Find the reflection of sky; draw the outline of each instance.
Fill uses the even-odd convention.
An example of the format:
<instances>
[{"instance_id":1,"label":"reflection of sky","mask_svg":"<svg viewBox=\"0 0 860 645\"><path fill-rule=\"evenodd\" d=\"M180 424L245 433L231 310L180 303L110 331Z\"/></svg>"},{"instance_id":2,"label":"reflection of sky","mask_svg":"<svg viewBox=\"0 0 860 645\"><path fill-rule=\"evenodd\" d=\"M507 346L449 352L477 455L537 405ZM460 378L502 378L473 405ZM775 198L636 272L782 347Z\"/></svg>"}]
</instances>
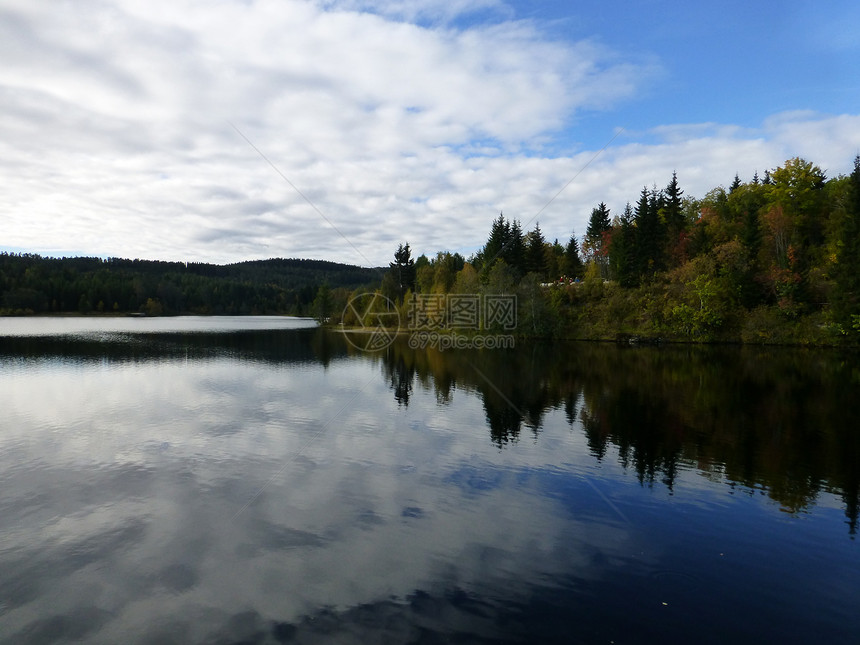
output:
<instances>
[{"instance_id":1,"label":"reflection of sky","mask_svg":"<svg viewBox=\"0 0 860 645\"><path fill-rule=\"evenodd\" d=\"M362 359L321 366L275 365L221 359L132 363L0 365L0 405L5 417L0 443L0 535L0 638L82 633L100 642L131 642L135 636L173 634L179 642L202 642L240 615L254 616L249 625L302 620L327 606L343 618L364 604L385 612L419 590L437 599L453 588L485 601L528 606L543 589L574 589L588 597L592 587L616 594L615 579L661 571L669 557L681 570L653 580L648 590L663 584L672 603L684 603L685 588L715 581L720 573L736 577L755 552L760 549L762 516L778 517L767 526L802 548L806 539L833 540L836 533L818 523L783 520L765 497L745 497L690 470L681 471L672 496L664 487L643 487L608 456L600 463L589 454L583 433L558 410L548 413L539 438L524 430L515 446L500 450L491 443L482 402L472 393L457 390L448 405L438 406L434 393L416 386L408 407L398 406L377 365ZM856 591L856 582L834 586L830 577L835 560L821 556L816 577L803 579L803 589L826 581L825 596L838 606L840 594ZM485 635L500 636L507 632L492 620L481 622ZM664 601L643 589L640 600L662 610ZM732 542L716 522L735 522ZM436 622L461 620L441 613ZM718 597L725 599L730 590L717 587ZM759 570L763 586L771 570ZM835 551L848 549L841 538Z\"/></svg>"},{"instance_id":2,"label":"reflection of sky","mask_svg":"<svg viewBox=\"0 0 860 645\"><path fill-rule=\"evenodd\" d=\"M220 360L91 366L49 365L3 372L0 402L10 422L2 440L6 483L2 495L10 530L5 545L18 561L18 583L41 587L25 604L6 597L8 625L24 627L28 616L67 611L89 601L116 616L105 624L106 634L144 630L153 615L176 615L176 606L216 608L227 613L242 602L264 615L290 619L324 604L343 607L440 585L479 588L500 580L572 568L588 573L587 544L600 542L606 550L618 549L627 540L625 528L611 516L603 523L566 516L557 500L541 496L535 469L546 456L536 449L515 458L512 451L500 452L488 443L480 402L464 396L457 407L438 408L432 395L421 393L408 408L399 410L374 366L358 361L335 369L289 368ZM457 474L467 465L498 484L476 496L457 485ZM92 551L92 561L66 564L61 580L25 564L39 562L45 567L82 551ZM44 580L23 580L41 573Z\"/></svg>"},{"instance_id":3,"label":"reflection of sky","mask_svg":"<svg viewBox=\"0 0 860 645\"><path fill-rule=\"evenodd\" d=\"M278 316L197 316L163 317L111 316L106 317L42 316L38 317L0 317L0 339L4 336L98 336L106 334L134 334L172 332L225 332L239 330L249 330L294 329L317 326L313 319Z\"/></svg>"}]
</instances>

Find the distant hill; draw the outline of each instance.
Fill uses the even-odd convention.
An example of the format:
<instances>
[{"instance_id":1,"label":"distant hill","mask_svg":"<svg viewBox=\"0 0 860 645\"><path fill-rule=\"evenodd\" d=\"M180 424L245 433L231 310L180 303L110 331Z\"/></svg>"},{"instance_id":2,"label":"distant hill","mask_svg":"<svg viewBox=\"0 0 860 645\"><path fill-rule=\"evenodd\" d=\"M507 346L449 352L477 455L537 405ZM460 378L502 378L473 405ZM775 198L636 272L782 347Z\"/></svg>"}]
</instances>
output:
<instances>
[{"instance_id":1,"label":"distant hill","mask_svg":"<svg viewBox=\"0 0 860 645\"><path fill-rule=\"evenodd\" d=\"M52 258L31 254L0 253L0 313L13 314L78 312L240 314L281 314L306 315L319 287L325 283L332 289L352 290L365 286L377 285L386 269L361 267L322 260L284 259L254 260L225 265L91 257Z\"/></svg>"}]
</instances>

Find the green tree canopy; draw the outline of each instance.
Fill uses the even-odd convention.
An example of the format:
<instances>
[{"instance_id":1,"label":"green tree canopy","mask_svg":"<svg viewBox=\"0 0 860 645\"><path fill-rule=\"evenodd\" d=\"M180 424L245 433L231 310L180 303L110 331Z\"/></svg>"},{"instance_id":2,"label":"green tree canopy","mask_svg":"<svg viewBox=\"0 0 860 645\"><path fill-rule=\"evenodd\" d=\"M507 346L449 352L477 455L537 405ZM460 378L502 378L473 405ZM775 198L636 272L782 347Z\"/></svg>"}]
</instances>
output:
<instances>
[{"instance_id":1,"label":"green tree canopy","mask_svg":"<svg viewBox=\"0 0 860 645\"><path fill-rule=\"evenodd\" d=\"M408 243L404 244L400 244L394 255L395 261L390 263L389 267L393 282L396 298L401 301L407 291L415 289L416 269L415 271L414 261L411 257L411 250Z\"/></svg>"}]
</instances>

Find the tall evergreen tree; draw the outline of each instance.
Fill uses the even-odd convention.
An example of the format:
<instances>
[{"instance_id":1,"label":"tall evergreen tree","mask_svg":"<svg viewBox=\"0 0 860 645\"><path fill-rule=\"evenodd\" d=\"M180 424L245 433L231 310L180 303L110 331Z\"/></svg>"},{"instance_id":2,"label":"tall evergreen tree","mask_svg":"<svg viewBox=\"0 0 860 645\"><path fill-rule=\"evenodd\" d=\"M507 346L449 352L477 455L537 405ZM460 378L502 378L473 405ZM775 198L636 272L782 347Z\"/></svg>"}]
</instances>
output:
<instances>
[{"instance_id":1,"label":"tall evergreen tree","mask_svg":"<svg viewBox=\"0 0 860 645\"><path fill-rule=\"evenodd\" d=\"M572 232L571 236L565 249L563 269L563 274L570 278L581 278L583 275L583 265L579 250L579 246L575 232Z\"/></svg>"},{"instance_id":2,"label":"tall evergreen tree","mask_svg":"<svg viewBox=\"0 0 860 645\"><path fill-rule=\"evenodd\" d=\"M663 200L656 190L649 191L646 185L642 190L640 197L634 211L634 220L636 227L636 262L639 275L643 277L649 277L663 268L664 228L659 216L659 203Z\"/></svg>"},{"instance_id":3,"label":"tall evergreen tree","mask_svg":"<svg viewBox=\"0 0 860 645\"><path fill-rule=\"evenodd\" d=\"M517 277L521 277L527 272L526 265L526 245L520 222L515 219L509 226L509 236L505 247L502 252L502 256L510 268Z\"/></svg>"},{"instance_id":4,"label":"tall evergreen tree","mask_svg":"<svg viewBox=\"0 0 860 645\"><path fill-rule=\"evenodd\" d=\"M414 290L416 273L414 261L411 257L411 251L408 243L406 244L400 244L394 255L395 261L389 265L395 288L398 299L402 299L407 290Z\"/></svg>"},{"instance_id":5,"label":"tall evergreen tree","mask_svg":"<svg viewBox=\"0 0 860 645\"><path fill-rule=\"evenodd\" d=\"M586 232L586 244L592 249L602 249L604 234L611 229L610 212L605 203L602 202L592 210Z\"/></svg>"},{"instance_id":6,"label":"tall evergreen tree","mask_svg":"<svg viewBox=\"0 0 860 645\"><path fill-rule=\"evenodd\" d=\"M675 258L676 262L680 262L682 254L677 251L682 235L686 229L686 222L683 211L683 205L681 199L684 191L680 189L677 179L677 173L673 171L672 178L663 193L662 218L665 227L667 248L666 249L666 258Z\"/></svg>"},{"instance_id":7,"label":"tall evergreen tree","mask_svg":"<svg viewBox=\"0 0 860 645\"><path fill-rule=\"evenodd\" d=\"M633 222L634 217L632 207L628 201L623 212L616 225L612 237L609 255L613 278L623 287L631 287L637 285L636 249L635 230Z\"/></svg>"},{"instance_id":8,"label":"tall evergreen tree","mask_svg":"<svg viewBox=\"0 0 860 645\"><path fill-rule=\"evenodd\" d=\"M734 192L741 186L741 182L739 178L739 175L736 173L733 180L732 184L730 186L729 190L729 194L733 193Z\"/></svg>"},{"instance_id":9,"label":"tall evergreen tree","mask_svg":"<svg viewBox=\"0 0 860 645\"><path fill-rule=\"evenodd\" d=\"M504 250L510 239L510 229L508 223L501 212L497 219L493 221L490 233L489 238L482 252L484 265L483 268L486 272L490 271L495 260L502 256Z\"/></svg>"},{"instance_id":10,"label":"tall evergreen tree","mask_svg":"<svg viewBox=\"0 0 860 645\"><path fill-rule=\"evenodd\" d=\"M525 268L527 272L534 272L542 277L546 277L546 265L545 240L538 222L535 227L527 236Z\"/></svg>"},{"instance_id":11,"label":"tall evergreen tree","mask_svg":"<svg viewBox=\"0 0 860 645\"><path fill-rule=\"evenodd\" d=\"M610 212L605 203L601 202L598 206L593 209L589 219L585 240L585 252L589 261L595 262L599 269L601 277L608 278L609 268L607 255L608 249L606 242L611 230Z\"/></svg>"}]
</instances>

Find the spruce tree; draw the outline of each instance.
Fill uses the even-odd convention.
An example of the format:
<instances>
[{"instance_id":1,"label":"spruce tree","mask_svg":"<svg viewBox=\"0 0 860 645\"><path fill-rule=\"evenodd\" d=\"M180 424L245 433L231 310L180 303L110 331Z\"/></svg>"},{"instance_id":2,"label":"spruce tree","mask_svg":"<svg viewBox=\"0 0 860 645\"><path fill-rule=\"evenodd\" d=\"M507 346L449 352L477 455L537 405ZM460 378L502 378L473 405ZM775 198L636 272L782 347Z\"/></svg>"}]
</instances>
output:
<instances>
[{"instance_id":1,"label":"spruce tree","mask_svg":"<svg viewBox=\"0 0 860 645\"><path fill-rule=\"evenodd\" d=\"M579 246L575 232L572 233L565 250L563 272L569 278L581 278L583 275L583 265L579 250Z\"/></svg>"},{"instance_id":2,"label":"spruce tree","mask_svg":"<svg viewBox=\"0 0 860 645\"><path fill-rule=\"evenodd\" d=\"M493 264L502 254L510 238L510 231L509 226L502 213L500 213L499 217L493 221L489 238L482 252L483 260L483 269L487 272L491 269Z\"/></svg>"},{"instance_id":3,"label":"spruce tree","mask_svg":"<svg viewBox=\"0 0 860 645\"><path fill-rule=\"evenodd\" d=\"M623 213L619 219L614 231L609 252L610 262L613 277L622 287L631 287L637 285L636 250L635 230L633 222L634 218L632 207L628 201Z\"/></svg>"},{"instance_id":4,"label":"spruce tree","mask_svg":"<svg viewBox=\"0 0 860 645\"><path fill-rule=\"evenodd\" d=\"M599 269L602 277L607 278L609 272L606 243L605 242L611 229L610 212L605 203L601 202L598 206L593 209L589 219L585 241L585 251L589 261L595 262Z\"/></svg>"},{"instance_id":5,"label":"spruce tree","mask_svg":"<svg viewBox=\"0 0 860 645\"><path fill-rule=\"evenodd\" d=\"M729 194L733 193L734 192L741 186L741 182L739 178L739 175L736 173L734 177L733 181L729 189Z\"/></svg>"},{"instance_id":6,"label":"spruce tree","mask_svg":"<svg viewBox=\"0 0 860 645\"><path fill-rule=\"evenodd\" d=\"M414 265L414 261L411 257L411 251L408 243L404 244L400 244L394 255L396 261L390 264L390 272L393 277L397 298L402 299L407 290L414 290L415 286L416 270Z\"/></svg>"},{"instance_id":7,"label":"spruce tree","mask_svg":"<svg viewBox=\"0 0 860 645\"><path fill-rule=\"evenodd\" d=\"M639 275L648 278L664 268L664 227L659 216L659 205L663 200L657 190L649 191L646 185L640 194L640 198L634 211L634 220L636 227L636 262Z\"/></svg>"},{"instance_id":8,"label":"spruce tree","mask_svg":"<svg viewBox=\"0 0 860 645\"><path fill-rule=\"evenodd\" d=\"M515 219L509 226L508 240L504 249L502 252L502 256L511 269L518 278L523 276L526 272L526 249L525 240L519 220Z\"/></svg>"},{"instance_id":9,"label":"spruce tree","mask_svg":"<svg viewBox=\"0 0 860 645\"><path fill-rule=\"evenodd\" d=\"M681 236L685 232L686 226L681 198L684 192L679 186L677 179L677 174L674 170L672 178L663 193L663 200L662 215L666 233L666 257L674 257L680 261L680 255L677 251Z\"/></svg>"},{"instance_id":10,"label":"spruce tree","mask_svg":"<svg viewBox=\"0 0 860 645\"><path fill-rule=\"evenodd\" d=\"M545 241L538 222L535 227L527 236L526 255L526 260L525 265L527 272L534 272L542 277L546 277L546 266Z\"/></svg>"},{"instance_id":11,"label":"spruce tree","mask_svg":"<svg viewBox=\"0 0 860 645\"><path fill-rule=\"evenodd\" d=\"M586 240L589 246L596 249L602 248L604 233L611 229L610 212L605 203L601 202L598 206L593 209L591 214L586 232Z\"/></svg>"}]
</instances>

